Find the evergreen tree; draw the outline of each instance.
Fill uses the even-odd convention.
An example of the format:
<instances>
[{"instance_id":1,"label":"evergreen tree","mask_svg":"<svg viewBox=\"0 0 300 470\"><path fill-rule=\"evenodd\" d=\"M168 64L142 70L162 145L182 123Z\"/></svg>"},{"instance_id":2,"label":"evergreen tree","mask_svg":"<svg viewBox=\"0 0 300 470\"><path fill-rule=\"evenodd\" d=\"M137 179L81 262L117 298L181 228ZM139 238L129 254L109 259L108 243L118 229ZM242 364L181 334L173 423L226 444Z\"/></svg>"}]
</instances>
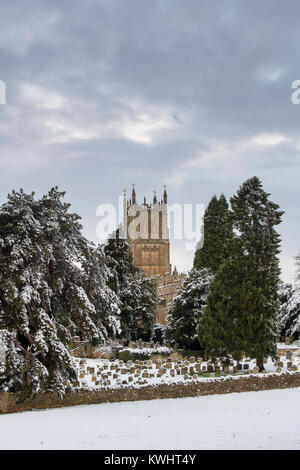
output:
<instances>
[{"instance_id":1,"label":"evergreen tree","mask_svg":"<svg viewBox=\"0 0 300 470\"><path fill-rule=\"evenodd\" d=\"M155 321L156 301L156 289L154 281L146 277L139 269L134 266L133 260L128 242L120 235L120 228L108 240L105 246L104 250L107 257L107 262L112 274L110 285L113 288L121 302L120 309L121 332L120 337L128 341L140 338L149 339L152 333Z\"/></svg>"},{"instance_id":2,"label":"evergreen tree","mask_svg":"<svg viewBox=\"0 0 300 470\"><path fill-rule=\"evenodd\" d=\"M70 205L62 201L64 194L54 188L40 200L35 200L34 193L27 195L23 191L10 193L7 202L0 209L0 330L6 352L6 365L4 373L0 377L0 388L11 391L22 392L21 399L40 391L55 391L62 395L71 386L71 382L76 376L74 365L66 346L73 335L78 334L84 339L104 341L108 336L106 319L110 317L111 323L117 325L119 313L117 297L106 284L104 261L97 257L97 249L89 244L82 235L78 215L69 212ZM98 274L99 286L92 285L88 291L89 268L92 259ZM87 255L88 251L90 258L88 262Z\"/></svg>"},{"instance_id":3,"label":"evergreen tree","mask_svg":"<svg viewBox=\"0 0 300 470\"><path fill-rule=\"evenodd\" d=\"M184 346L191 349L199 348L197 341L197 327L203 313L203 310L206 304L210 284L213 277L208 269L204 268L199 270L193 268L184 281L182 286L179 290L178 295L174 298L169 310L167 320L167 325L165 333L166 338L174 341L180 346Z\"/></svg>"},{"instance_id":4,"label":"evergreen tree","mask_svg":"<svg viewBox=\"0 0 300 470\"><path fill-rule=\"evenodd\" d=\"M228 246L233 237L232 225L230 219L230 214L227 201L223 193L218 200L216 196L213 196L205 212L204 218L203 235L203 244L202 248L197 249L194 258L194 266L196 269L207 268L215 273L228 254Z\"/></svg>"},{"instance_id":5,"label":"evergreen tree","mask_svg":"<svg viewBox=\"0 0 300 470\"><path fill-rule=\"evenodd\" d=\"M156 286L154 280L146 277L142 272L138 271L133 275L129 275L128 279L127 290L122 292L121 299L123 299L123 307L130 321L127 336L128 339L136 340L140 338L146 341L149 341L152 335L155 322L156 306L157 295L156 292Z\"/></svg>"},{"instance_id":6,"label":"evergreen tree","mask_svg":"<svg viewBox=\"0 0 300 470\"><path fill-rule=\"evenodd\" d=\"M279 292L280 303L279 314L279 319L281 327L281 336L293 337L294 340L298 340L300 337L300 288L299 286L288 283L282 285Z\"/></svg>"},{"instance_id":7,"label":"evergreen tree","mask_svg":"<svg viewBox=\"0 0 300 470\"><path fill-rule=\"evenodd\" d=\"M240 359L243 353L252 358L256 358L259 369L263 371L263 358L269 355L274 357L276 353L276 340L278 333L278 324L277 319L279 276L280 272L278 258L280 239L274 227L280 223L283 212L279 210L279 206L269 200L269 195L263 190L261 182L256 176L245 182L238 190L237 195L231 198L232 212L231 216L233 224L239 235L230 244L230 255L217 272L211 287L210 293L205 311L198 328L198 335L200 343L204 346L208 353L218 356L230 353L236 359Z\"/></svg>"}]
</instances>

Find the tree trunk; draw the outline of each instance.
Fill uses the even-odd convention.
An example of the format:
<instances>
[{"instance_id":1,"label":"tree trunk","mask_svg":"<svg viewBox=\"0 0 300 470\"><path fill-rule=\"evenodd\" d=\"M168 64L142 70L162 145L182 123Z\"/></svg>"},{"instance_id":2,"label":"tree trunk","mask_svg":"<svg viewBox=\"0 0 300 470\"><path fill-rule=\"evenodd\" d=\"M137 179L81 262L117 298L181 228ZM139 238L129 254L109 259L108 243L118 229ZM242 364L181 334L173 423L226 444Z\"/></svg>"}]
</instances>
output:
<instances>
[{"instance_id":1,"label":"tree trunk","mask_svg":"<svg viewBox=\"0 0 300 470\"><path fill-rule=\"evenodd\" d=\"M256 364L259 369L259 373L260 372L264 370L264 363L263 359L259 358L256 359Z\"/></svg>"}]
</instances>

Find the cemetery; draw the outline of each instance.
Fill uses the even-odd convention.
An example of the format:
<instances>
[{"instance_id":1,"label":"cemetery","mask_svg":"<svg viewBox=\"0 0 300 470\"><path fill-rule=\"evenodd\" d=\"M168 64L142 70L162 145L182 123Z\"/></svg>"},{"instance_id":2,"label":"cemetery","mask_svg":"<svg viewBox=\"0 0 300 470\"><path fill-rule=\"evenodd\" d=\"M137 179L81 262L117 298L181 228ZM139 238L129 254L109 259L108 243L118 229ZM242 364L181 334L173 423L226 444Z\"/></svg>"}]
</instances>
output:
<instances>
[{"instance_id":1,"label":"cemetery","mask_svg":"<svg viewBox=\"0 0 300 470\"><path fill-rule=\"evenodd\" d=\"M184 357L179 350L174 350L169 346L138 341L130 343L127 348L121 348L121 356L126 353L141 359L129 360L110 358L74 357L77 374L77 378L72 384L72 390L62 398L55 393L42 393L21 403L17 403L17 396L12 393L0 392L0 413L88 404L169 398L189 397L207 395L288 388L300 386L300 347L297 341L293 344L277 343L278 355L275 361L270 358L264 358L264 369L261 373L256 366L255 361L245 357L239 362L228 358L206 360L199 356L190 356ZM111 348L101 349L106 357L113 354Z\"/></svg>"},{"instance_id":2,"label":"cemetery","mask_svg":"<svg viewBox=\"0 0 300 470\"><path fill-rule=\"evenodd\" d=\"M193 380L198 381L223 377L239 377L247 375L255 375L280 374L288 372L298 372L300 368L300 347L297 345L286 347L279 343L278 345L280 352L277 360L273 362L271 358L264 358L265 369L260 373L255 361L245 357L239 362L227 358L215 360L205 360L200 357L190 356L186 358L180 358L180 352L171 352L171 349L162 347L151 348L149 342L146 346L139 349L129 348L122 350L130 352L136 351L140 356L146 355L149 350L149 357L145 360L127 360L117 359L113 360L105 359L75 358L79 377L74 386L80 389L112 387L155 385L163 383L180 383ZM157 358L156 351L169 351L169 354L161 355Z\"/></svg>"}]
</instances>

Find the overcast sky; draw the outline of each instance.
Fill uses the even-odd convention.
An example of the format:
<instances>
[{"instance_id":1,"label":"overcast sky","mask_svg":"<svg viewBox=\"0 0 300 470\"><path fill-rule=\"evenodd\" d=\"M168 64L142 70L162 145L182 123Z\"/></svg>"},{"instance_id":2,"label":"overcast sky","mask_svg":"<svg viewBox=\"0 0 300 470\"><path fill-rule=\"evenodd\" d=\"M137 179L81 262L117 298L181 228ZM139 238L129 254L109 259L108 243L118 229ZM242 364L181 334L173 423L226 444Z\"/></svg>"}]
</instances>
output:
<instances>
[{"instance_id":1,"label":"overcast sky","mask_svg":"<svg viewBox=\"0 0 300 470\"><path fill-rule=\"evenodd\" d=\"M7 84L7 105L0 105L0 173L1 203L12 189L34 190L40 195L56 184L67 193L66 198L81 216L85 235L96 242L97 206L102 203L118 203L119 194L134 181L139 201L155 189L160 193L163 184L167 184L170 203L208 203L212 195L223 193L229 198L244 180L255 175L262 179L264 187L286 213L280 231L282 238L282 277L291 282L294 277L294 257L300 248L299 196L300 164L300 105L291 104L292 82L300 78L300 0L184 0L85 0L11 1L1 5L0 28L0 79ZM183 244L172 244L171 261L181 269L187 269L192 265L193 252L185 252Z\"/></svg>"}]
</instances>

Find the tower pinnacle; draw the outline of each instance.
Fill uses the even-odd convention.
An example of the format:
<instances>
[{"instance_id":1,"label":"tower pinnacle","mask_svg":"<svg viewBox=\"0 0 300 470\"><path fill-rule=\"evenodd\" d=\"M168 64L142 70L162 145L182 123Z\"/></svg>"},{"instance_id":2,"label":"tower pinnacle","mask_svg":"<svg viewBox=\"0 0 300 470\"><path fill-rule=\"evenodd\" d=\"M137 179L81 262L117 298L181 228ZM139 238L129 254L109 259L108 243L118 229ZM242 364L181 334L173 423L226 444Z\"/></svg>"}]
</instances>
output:
<instances>
[{"instance_id":1,"label":"tower pinnacle","mask_svg":"<svg viewBox=\"0 0 300 470\"><path fill-rule=\"evenodd\" d=\"M166 185L163 185L164 191L163 196L163 200L164 204L167 204L167 196Z\"/></svg>"},{"instance_id":2,"label":"tower pinnacle","mask_svg":"<svg viewBox=\"0 0 300 470\"><path fill-rule=\"evenodd\" d=\"M132 205L136 204L136 195L135 188L135 184L132 184L132 189L133 187L132 192Z\"/></svg>"},{"instance_id":3,"label":"tower pinnacle","mask_svg":"<svg viewBox=\"0 0 300 470\"><path fill-rule=\"evenodd\" d=\"M153 193L154 197L153 195L153 204L157 204L157 199L156 192L154 189Z\"/></svg>"}]
</instances>

